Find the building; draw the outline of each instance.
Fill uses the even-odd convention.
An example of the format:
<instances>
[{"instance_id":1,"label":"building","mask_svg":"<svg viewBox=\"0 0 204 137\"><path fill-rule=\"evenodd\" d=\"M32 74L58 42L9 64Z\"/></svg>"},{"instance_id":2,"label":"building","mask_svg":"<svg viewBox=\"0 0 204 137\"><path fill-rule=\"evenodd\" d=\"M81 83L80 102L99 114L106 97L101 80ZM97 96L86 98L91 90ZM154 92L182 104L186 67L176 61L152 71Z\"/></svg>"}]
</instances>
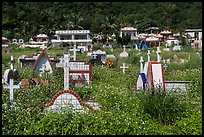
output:
<instances>
[{"instance_id":1,"label":"building","mask_svg":"<svg viewBox=\"0 0 204 137\"><path fill-rule=\"evenodd\" d=\"M123 27L125 28L121 28L120 33L120 37L122 37L128 35L131 37L131 43L135 43L137 39L137 33L138 35L137 28L131 27Z\"/></svg>"},{"instance_id":2,"label":"building","mask_svg":"<svg viewBox=\"0 0 204 137\"><path fill-rule=\"evenodd\" d=\"M87 51L91 49L92 47L92 38L90 30L59 30L55 32L55 35L56 39L52 39L51 41L53 45L54 46L58 46L62 44L67 43L71 45L76 44L76 45L82 47L80 48L86 47L85 50Z\"/></svg>"},{"instance_id":3,"label":"building","mask_svg":"<svg viewBox=\"0 0 204 137\"><path fill-rule=\"evenodd\" d=\"M183 34L185 34L183 35L187 37L187 41L191 44L194 43L195 40L199 40L197 41L201 40L202 42L202 29L186 29Z\"/></svg>"}]
</instances>

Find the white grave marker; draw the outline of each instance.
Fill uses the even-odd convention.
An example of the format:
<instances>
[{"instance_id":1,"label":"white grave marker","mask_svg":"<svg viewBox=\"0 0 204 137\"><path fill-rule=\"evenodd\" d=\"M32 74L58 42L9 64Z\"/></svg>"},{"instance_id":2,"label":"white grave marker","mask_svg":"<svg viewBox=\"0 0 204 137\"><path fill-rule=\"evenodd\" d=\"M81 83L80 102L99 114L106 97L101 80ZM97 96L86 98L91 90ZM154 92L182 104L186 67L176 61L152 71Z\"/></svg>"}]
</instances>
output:
<instances>
[{"instance_id":1,"label":"white grave marker","mask_svg":"<svg viewBox=\"0 0 204 137\"><path fill-rule=\"evenodd\" d=\"M73 54L74 60L75 62L76 58L76 51L81 51L75 47L77 46L75 45L74 44L74 49L70 49L70 51L73 51L74 55Z\"/></svg>"},{"instance_id":2,"label":"white grave marker","mask_svg":"<svg viewBox=\"0 0 204 137\"><path fill-rule=\"evenodd\" d=\"M92 55L94 60L95 58L96 60L97 55L98 54L94 54Z\"/></svg>"},{"instance_id":3,"label":"white grave marker","mask_svg":"<svg viewBox=\"0 0 204 137\"><path fill-rule=\"evenodd\" d=\"M64 54L64 58L63 58L62 62L56 64L56 67L63 67L64 69L64 90L69 90L69 67L70 55L68 54Z\"/></svg>"},{"instance_id":4,"label":"white grave marker","mask_svg":"<svg viewBox=\"0 0 204 137\"><path fill-rule=\"evenodd\" d=\"M150 62L150 50L149 49L147 54L148 56L148 62Z\"/></svg>"},{"instance_id":5,"label":"white grave marker","mask_svg":"<svg viewBox=\"0 0 204 137\"><path fill-rule=\"evenodd\" d=\"M144 61L142 55L140 58L140 73L144 72L143 71L143 63Z\"/></svg>"},{"instance_id":6,"label":"white grave marker","mask_svg":"<svg viewBox=\"0 0 204 137\"><path fill-rule=\"evenodd\" d=\"M10 91L10 102L13 103L13 98L14 94L13 96L14 92L14 89L19 89L20 88L20 84L16 85L14 85L14 80L15 79L11 78L9 84L7 85L3 85L4 90L5 89L9 89ZM14 60L12 55L11 57L11 61L10 68L12 71L13 73L14 71Z\"/></svg>"},{"instance_id":7,"label":"white grave marker","mask_svg":"<svg viewBox=\"0 0 204 137\"><path fill-rule=\"evenodd\" d=\"M157 55L157 62L160 62L161 57L160 56L161 50L160 52L160 47L157 47L157 53L156 51Z\"/></svg>"},{"instance_id":8,"label":"white grave marker","mask_svg":"<svg viewBox=\"0 0 204 137\"><path fill-rule=\"evenodd\" d=\"M122 64L124 65L119 67L123 69L123 74L125 74L125 69L129 67L125 66L125 63Z\"/></svg>"}]
</instances>

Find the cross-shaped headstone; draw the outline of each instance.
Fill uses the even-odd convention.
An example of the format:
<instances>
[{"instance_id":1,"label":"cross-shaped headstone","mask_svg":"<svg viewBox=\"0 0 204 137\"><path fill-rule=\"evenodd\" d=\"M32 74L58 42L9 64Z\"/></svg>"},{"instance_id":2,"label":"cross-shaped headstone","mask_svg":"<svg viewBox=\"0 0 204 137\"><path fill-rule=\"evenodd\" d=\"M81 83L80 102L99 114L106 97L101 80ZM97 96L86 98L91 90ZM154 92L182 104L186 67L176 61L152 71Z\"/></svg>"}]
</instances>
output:
<instances>
[{"instance_id":1,"label":"cross-shaped headstone","mask_svg":"<svg viewBox=\"0 0 204 137\"><path fill-rule=\"evenodd\" d=\"M93 54L92 57L93 55L93 59L96 59L97 54Z\"/></svg>"},{"instance_id":2,"label":"cross-shaped headstone","mask_svg":"<svg viewBox=\"0 0 204 137\"><path fill-rule=\"evenodd\" d=\"M122 64L124 65L119 67L123 69L123 74L125 74L125 69L129 67L125 66L125 63Z\"/></svg>"},{"instance_id":3,"label":"cross-shaped headstone","mask_svg":"<svg viewBox=\"0 0 204 137\"><path fill-rule=\"evenodd\" d=\"M150 50L149 49L147 54L148 56L148 62L150 62Z\"/></svg>"},{"instance_id":4,"label":"cross-shaped headstone","mask_svg":"<svg viewBox=\"0 0 204 137\"><path fill-rule=\"evenodd\" d=\"M81 51L75 47L77 46L75 45L74 44L74 49L70 49L71 52L72 50L74 54L73 58L74 56L74 62L76 59L76 51Z\"/></svg>"},{"instance_id":5,"label":"cross-shaped headstone","mask_svg":"<svg viewBox=\"0 0 204 137\"><path fill-rule=\"evenodd\" d=\"M123 50L125 53L125 45L123 45Z\"/></svg>"},{"instance_id":6,"label":"cross-shaped headstone","mask_svg":"<svg viewBox=\"0 0 204 137\"><path fill-rule=\"evenodd\" d=\"M42 73L48 72L50 70L48 69L47 69L45 64L44 64L41 66L43 67L38 70Z\"/></svg>"},{"instance_id":7,"label":"cross-shaped headstone","mask_svg":"<svg viewBox=\"0 0 204 137\"><path fill-rule=\"evenodd\" d=\"M144 72L143 71L143 65L144 59L143 61L143 56L141 56L140 59L140 73Z\"/></svg>"},{"instance_id":8,"label":"cross-shaped headstone","mask_svg":"<svg viewBox=\"0 0 204 137\"><path fill-rule=\"evenodd\" d=\"M20 88L20 84L16 85L14 85L14 80L15 79L11 78L9 84L7 85L3 85L4 90L5 89L9 89L10 91L10 102L13 103L13 98L14 94L13 96L14 92L14 89L19 89ZM10 68L12 71L13 73L14 71L14 60L12 55L11 57L11 61Z\"/></svg>"},{"instance_id":9,"label":"cross-shaped headstone","mask_svg":"<svg viewBox=\"0 0 204 137\"><path fill-rule=\"evenodd\" d=\"M160 62L160 56L161 50L160 52L160 47L157 47L157 53L156 51L157 55L157 62Z\"/></svg>"},{"instance_id":10,"label":"cross-shaped headstone","mask_svg":"<svg viewBox=\"0 0 204 137\"><path fill-rule=\"evenodd\" d=\"M69 68L70 70L69 64L70 58L70 54L64 54L64 58L63 58L62 62L56 64L56 67L63 67L64 69L64 90L69 90Z\"/></svg>"}]
</instances>

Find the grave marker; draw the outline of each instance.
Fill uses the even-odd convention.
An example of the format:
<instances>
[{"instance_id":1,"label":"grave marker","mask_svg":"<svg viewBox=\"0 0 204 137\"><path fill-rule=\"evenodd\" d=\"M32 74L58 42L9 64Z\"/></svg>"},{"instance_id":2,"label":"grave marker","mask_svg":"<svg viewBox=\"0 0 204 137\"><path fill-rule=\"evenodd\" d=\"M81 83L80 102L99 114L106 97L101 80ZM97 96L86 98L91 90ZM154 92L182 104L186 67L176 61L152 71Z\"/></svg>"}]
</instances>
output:
<instances>
[{"instance_id":1,"label":"grave marker","mask_svg":"<svg viewBox=\"0 0 204 137\"><path fill-rule=\"evenodd\" d=\"M148 62L150 62L150 50L149 49L147 54L148 56Z\"/></svg>"},{"instance_id":2,"label":"grave marker","mask_svg":"<svg viewBox=\"0 0 204 137\"><path fill-rule=\"evenodd\" d=\"M76 58L76 52L79 51L80 51L80 50L76 48L76 43L74 46L74 49L70 49L70 51L73 51L74 55L73 54L74 60L75 62Z\"/></svg>"},{"instance_id":3,"label":"grave marker","mask_svg":"<svg viewBox=\"0 0 204 137\"><path fill-rule=\"evenodd\" d=\"M62 62L56 64L56 67L63 67L64 69L64 90L69 90L69 67L70 55L68 54L64 54L64 59L63 57Z\"/></svg>"},{"instance_id":4,"label":"grave marker","mask_svg":"<svg viewBox=\"0 0 204 137\"><path fill-rule=\"evenodd\" d=\"M157 55L157 62L160 62L161 57L160 56L161 50L160 52L160 47L157 47L157 53L156 51Z\"/></svg>"},{"instance_id":5,"label":"grave marker","mask_svg":"<svg viewBox=\"0 0 204 137\"><path fill-rule=\"evenodd\" d=\"M122 64L124 65L119 67L123 69L123 74L125 74L125 69L129 67L125 66L125 63Z\"/></svg>"},{"instance_id":6,"label":"grave marker","mask_svg":"<svg viewBox=\"0 0 204 137\"><path fill-rule=\"evenodd\" d=\"M144 59L143 61L143 56L141 56L140 59L140 73L144 72L143 71L143 65Z\"/></svg>"},{"instance_id":7,"label":"grave marker","mask_svg":"<svg viewBox=\"0 0 204 137\"><path fill-rule=\"evenodd\" d=\"M19 89L20 87L20 82L18 85L14 85L14 80L12 76L10 79L10 80L9 84L3 85L4 90L5 89L9 89L10 93L10 102L13 103L13 102L14 98L13 100L14 93L14 89ZM13 74L14 72L14 61L13 56L11 56L11 60L10 69L12 72Z\"/></svg>"}]
</instances>

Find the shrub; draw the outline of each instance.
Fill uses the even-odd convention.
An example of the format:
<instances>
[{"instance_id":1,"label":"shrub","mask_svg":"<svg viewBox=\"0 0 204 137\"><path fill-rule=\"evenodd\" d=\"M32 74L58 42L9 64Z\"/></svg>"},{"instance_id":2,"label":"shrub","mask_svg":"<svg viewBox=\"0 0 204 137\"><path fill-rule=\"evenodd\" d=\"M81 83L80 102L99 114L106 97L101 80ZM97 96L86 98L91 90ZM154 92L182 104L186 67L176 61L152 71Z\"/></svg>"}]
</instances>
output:
<instances>
[{"instance_id":1,"label":"shrub","mask_svg":"<svg viewBox=\"0 0 204 137\"><path fill-rule=\"evenodd\" d=\"M166 91L166 92L163 91L159 92L157 91L152 94L152 91L148 90L149 91L137 93L137 95L140 101L140 107L141 107L143 112L146 113L150 114L153 117L158 120L158 122L164 125L172 124L176 119L176 117L179 117L180 113L182 113L186 109L183 104L180 103L178 95L175 95L171 92Z\"/></svg>"}]
</instances>

